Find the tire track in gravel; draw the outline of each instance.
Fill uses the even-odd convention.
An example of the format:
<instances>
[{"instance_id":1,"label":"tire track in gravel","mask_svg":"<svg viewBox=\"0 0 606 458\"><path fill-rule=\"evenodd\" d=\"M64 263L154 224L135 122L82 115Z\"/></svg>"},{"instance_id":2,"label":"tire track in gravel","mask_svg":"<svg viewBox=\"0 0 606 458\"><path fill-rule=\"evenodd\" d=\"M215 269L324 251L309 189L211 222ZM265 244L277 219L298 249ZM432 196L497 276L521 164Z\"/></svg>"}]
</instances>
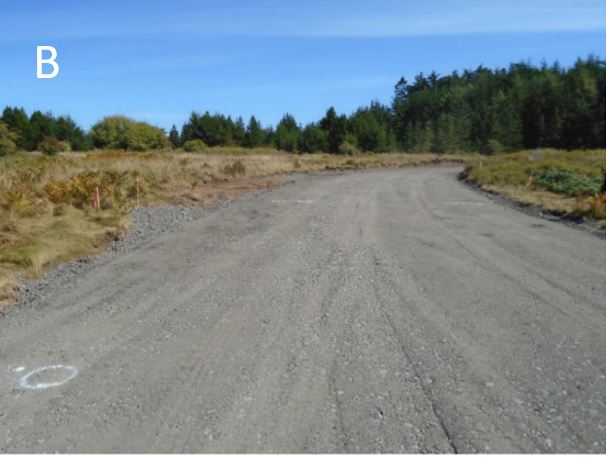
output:
<instances>
[{"instance_id":1,"label":"tire track in gravel","mask_svg":"<svg viewBox=\"0 0 606 458\"><path fill-rule=\"evenodd\" d=\"M298 177L286 186L249 196L189 220L160 233L129 249L91 260L82 267L66 266L48 278L57 288L35 289L0 320L0 452L400 452L604 452L606 420L606 289L606 241L560 224L541 220L499 205L458 182L454 167L415 168ZM76 366L78 375L56 388L32 391L18 387L19 367L26 371L54 364Z\"/></svg>"}]
</instances>

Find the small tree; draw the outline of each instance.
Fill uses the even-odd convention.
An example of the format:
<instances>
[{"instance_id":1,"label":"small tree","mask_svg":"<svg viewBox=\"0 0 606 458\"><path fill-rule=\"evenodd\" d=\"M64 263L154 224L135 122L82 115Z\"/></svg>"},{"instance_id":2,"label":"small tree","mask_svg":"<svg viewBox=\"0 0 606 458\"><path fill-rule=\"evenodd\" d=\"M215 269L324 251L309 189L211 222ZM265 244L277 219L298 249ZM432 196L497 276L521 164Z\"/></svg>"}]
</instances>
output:
<instances>
[{"instance_id":1,"label":"small tree","mask_svg":"<svg viewBox=\"0 0 606 458\"><path fill-rule=\"evenodd\" d=\"M338 116L334 108L330 107L327 111L325 117L320 122L320 127L326 132L329 152L338 154L340 145L344 140L345 135L347 131L347 119L345 115Z\"/></svg>"},{"instance_id":2,"label":"small tree","mask_svg":"<svg viewBox=\"0 0 606 458\"><path fill-rule=\"evenodd\" d=\"M233 143L239 146L245 146L246 140L246 130L243 119L239 116L233 125L232 132L232 139Z\"/></svg>"},{"instance_id":3,"label":"small tree","mask_svg":"<svg viewBox=\"0 0 606 458\"><path fill-rule=\"evenodd\" d=\"M310 153L327 151L328 145L326 132L325 132L316 125L311 123L304 128L301 135L300 146L300 151Z\"/></svg>"},{"instance_id":4,"label":"small tree","mask_svg":"<svg viewBox=\"0 0 606 458\"><path fill-rule=\"evenodd\" d=\"M260 146L264 144L266 140L266 134L262 127L261 123L253 116L251 116L246 129L245 138L245 146L250 147L256 147Z\"/></svg>"},{"instance_id":5,"label":"small tree","mask_svg":"<svg viewBox=\"0 0 606 458\"><path fill-rule=\"evenodd\" d=\"M59 116L56 120L55 131L57 139L70 144L72 149L78 151L86 151L92 148L92 144L90 138L85 133L70 116Z\"/></svg>"},{"instance_id":6,"label":"small tree","mask_svg":"<svg viewBox=\"0 0 606 458\"><path fill-rule=\"evenodd\" d=\"M298 149L298 145L300 138L300 129L293 116L289 114L285 114L282 119L278 124L274 136L274 143L277 148L280 149L291 152L296 152Z\"/></svg>"},{"instance_id":7,"label":"small tree","mask_svg":"<svg viewBox=\"0 0 606 458\"><path fill-rule=\"evenodd\" d=\"M56 137L56 120L50 112L46 113L42 113L41 111L34 111L31 115L29 121L29 129L28 150L33 150L37 148L38 143L47 137Z\"/></svg>"},{"instance_id":8,"label":"small tree","mask_svg":"<svg viewBox=\"0 0 606 458\"><path fill-rule=\"evenodd\" d=\"M180 136L177 130L175 125L173 125L169 133L168 139L171 144L173 148L177 148L181 145L181 141Z\"/></svg>"}]
</instances>

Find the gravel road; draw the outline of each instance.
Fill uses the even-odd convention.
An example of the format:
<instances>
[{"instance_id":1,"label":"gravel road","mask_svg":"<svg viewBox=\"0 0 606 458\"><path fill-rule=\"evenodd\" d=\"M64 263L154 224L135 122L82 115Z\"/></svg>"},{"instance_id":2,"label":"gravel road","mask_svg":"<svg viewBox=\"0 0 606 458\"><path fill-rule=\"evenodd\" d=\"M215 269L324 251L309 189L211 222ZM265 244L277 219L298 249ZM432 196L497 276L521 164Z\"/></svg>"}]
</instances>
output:
<instances>
[{"instance_id":1,"label":"gravel road","mask_svg":"<svg viewBox=\"0 0 606 458\"><path fill-rule=\"evenodd\" d=\"M458 168L434 167L299 177L292 183L206 212L135 247L100 257L64 284L14 307L0 321L0 452L606 452L606 240L561 224L539 219L495 203L457 181Z\"/></svg>"}]
</instances>

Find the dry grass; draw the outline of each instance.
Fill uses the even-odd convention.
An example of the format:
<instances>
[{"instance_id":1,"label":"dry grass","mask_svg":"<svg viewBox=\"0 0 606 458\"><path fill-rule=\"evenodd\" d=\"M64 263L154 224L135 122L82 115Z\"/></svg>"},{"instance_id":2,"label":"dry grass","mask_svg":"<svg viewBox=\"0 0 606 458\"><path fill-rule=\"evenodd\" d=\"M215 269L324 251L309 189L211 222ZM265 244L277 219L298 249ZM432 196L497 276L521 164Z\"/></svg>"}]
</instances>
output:
<instances>
[{"instance_id":1,"label":"dry grass","mask_svg":"<svg viewBox=\"0 0 606 458\"><path fill-rule=\"evenodd\" d=\"M477 184L485 189L500 193L521 203L537 205L549 211L564 215L582 216L600 220L604 226L606 222L606 195L598 195L598 190L606 172L606 150L563 151L548 149L484 157L471 159L465 173L468 180ZM545 176L545 170L550 173L561 172L566 176L575 178L562 181L556 189L561 192L553 192L553 187L540 178ZM587 191L587 184L595 190Z\"/></svg>"},{"instance_id":2,"label":"dry grass","mask_svg":"<svg viewBox=\"0 0 606 458\"><path fill-rule=\"evenodd\" d=\"M0 309L12 300L17 292L16 277L38 278L48 269L66 261L101 251L110 241L123 235L129 227L128 213L138 204L143 205L183 204L196 205L212 203L222 194L236 196L240 193L268 187L280 182L279 178L268 177L295 172L309 172L327 170L348 170L381 167L398 167L464 161L461 156L439 156L431 154L392 154L348 156L321 155L295 155L264 148L211 148L205 153L190 153L168 151L149 153L130 153L119 151L99 151L88 153L66 153L53 157L31 154L21 154L0 159ZM92 208L97 187L100 192L100 208Z\"/></svg>"},{"instance_id":3,"label":"dry grass","mask_svg":"<svg viewBox=\"0 0 606 458\"><path fill-rule=\"evenodd\" d=\"M529 189L524 186L520 187L505 185L484 185L484 189L502 194L518 202L535 205L553 213L572 214L577 204L577 199L560 194L553 193L542 189Z\"/></svg>"},{"instance_id":4,"label":"dry grass","mask_svg":"<svg viewBox=\"0 0 606 458\"><path fill-rule=\"evenodd\" d=\"M0 159L0 309L17 295L16 277L38 278L50 268L66 261L101 251L110 241L125 235L130 223L127 215L137 204L137 197L140 205L162 205L167 204L202 205L215 202L221 194L236 196L241 193L269 187L281 182L280 175L295 172L313 172L327 170L351 170L382 167L400 167L446 163L470 163L466 174L469 180L522 202L536 204L554 212L583 214L606 220L606 198L602 196L574 196L554 193L528 182L528 177L547 167L574 172L580 176L595 177L606 171L606 151L531 151L490 157L392 153L375 155L341 156L319 154L307 155L294 155L266 148L250 149L232 147L228 148L211 148L202 154L168 151L149 153L130 153L119 151L97 151L89 153L67 153L52 157L33 154L21 154ZM101 208L93 208L92 204L97 187L100 193Z\"/></svg>"}]
</instances>

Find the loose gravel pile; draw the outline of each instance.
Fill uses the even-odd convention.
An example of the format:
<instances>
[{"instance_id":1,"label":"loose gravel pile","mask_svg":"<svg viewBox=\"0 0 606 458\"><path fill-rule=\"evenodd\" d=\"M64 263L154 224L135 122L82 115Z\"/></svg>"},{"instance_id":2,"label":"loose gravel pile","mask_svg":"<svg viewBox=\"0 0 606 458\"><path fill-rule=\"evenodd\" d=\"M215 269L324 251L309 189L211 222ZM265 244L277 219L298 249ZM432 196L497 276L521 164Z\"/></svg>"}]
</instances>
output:
<instances>
[{"instance_id":1,"label":"loose gravel pile","mask_svg":"<svg viewBox=\"0 0 606 458\"><path fill-rule=\"evenodd\" d=\"M35 281L19 278L20 290L20 296L13 306L42 304L46 296L52 291L69 287L83 274L95 267L103 264L114 256L137 248L182 225L200 218L209 213L230 204L232 202L227 196L221 195L218 203L212 205L187 207L183 206L151 207L138 207L129 214L133 221L132 227L126 237L112 243L107 249L105 253L82 258L62 265L49 271L43 279Z\"/></svg>"},{"instance_id":2,"label":"loose gravel pile","mask_svg":"<svg viewBox=\"0 0 606 458\"><path fill-rule=\"evenodd\" d=\"M180 206L158 207L140 207L133 210L130 215L133 220L133 226L126 237L115 242L108 248L108 252L123 252L138 247L142 244L157 238L161 235L191 221L198 219L208 213L224 206L231 201L225 196L221 196L218 203L207 206L198 206L190 207Z\"/></svg>"}]
</instances>

